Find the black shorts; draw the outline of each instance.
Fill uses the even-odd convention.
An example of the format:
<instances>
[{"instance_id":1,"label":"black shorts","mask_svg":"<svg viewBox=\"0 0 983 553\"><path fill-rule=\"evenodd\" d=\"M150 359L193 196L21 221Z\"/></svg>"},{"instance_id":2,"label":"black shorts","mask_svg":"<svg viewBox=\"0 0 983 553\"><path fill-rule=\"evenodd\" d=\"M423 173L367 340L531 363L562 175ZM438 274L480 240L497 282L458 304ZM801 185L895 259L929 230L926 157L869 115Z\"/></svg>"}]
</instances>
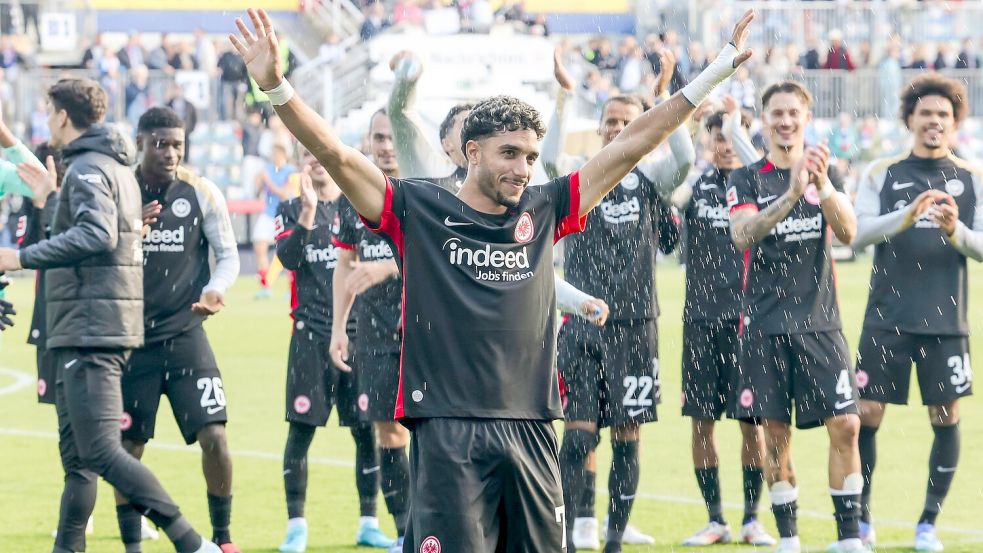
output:
<instances>
[{"instance_id":1,"label":"black shorts","mask_svg":"<svg viewBox=\"0 0 983 553\"><path fill-rule=\"evenodd\" d=\"M356 380L358 392L356 402L359 419L364 422L394 422L396 401L399 383L400 361L400 352L357 352L354 357L358 373Z\"/></svg>"},{"instance_id":2,"label":"black shorts","mask_svg":"<svg viewBox=\"0 0 983 553\"><path fill-rule=\"evenodd\" d=\"M661 398L657 328L654 320L608 322L605 326L599 327L572 317L561 327L558 343L558 369L564 383L563 403L565 420L595 422L601 427L620 426L629 423L643 423L657 420L656 407Z\"/></svg>"},{"instance_id":3,"label":"black shorts","mask_svg":"<svg viewBox=\"0 0 983 553\"><path fill-rule=\"evenodd\" d=\"M322 426L326 425L333 407L337 405L340 425L350 427L358 422L355 404L355 374L338 370L330 359L329 352L330 339L308 331L298 329L292 334L289 351L286 390L286 420L314 426Z\"/></svg>"},{"instance_id":4,"label":"black shorts","mask_svg":"<svg viewBox=\"0 0 983 553\"><path fill-rule=\"evenodd\" d=\"M972 395L972 371L970 362L968 337L962 336L947 336L910 334L884 330L863 328L857 355L857 378L861 398L892 404L907 404L909 393L912 362L916 365L919 387L924 405L942 405L962 397Z\"/></svg>"},{"instance_id":5,"label":"black shorts","mask_svg":"<svg viewBox=\"0 0 983 553\"><path fill-rule=\"evenodd\" d=\"M411 421L411 508L404 541L403 553L478 552L507 551L511 553L559 553L565 549L565 513L559 474L557 442L552 423L548 421L436 418Z\"/></svg>"},{"instance_id":6,"label":"black shorts","mask_svg":"<svg viewBox=\"0 0 983 553\"><path fill-rule=\"evenodd\" d=\"M810 428L822 425L825 419L838 415L859 414L858 397L855 375L849 361L849 354L845 339L840 331L801 334L767 335L745 332L740 339L740 382L734 409L736 418L753 422L770 419L792 424L793 403L797 428Z\"/></svg>"},{"instance_id":7,"label":"black shorts","mask_svg":"<svg viewBox=\"0 0 983 553\"><path fill-rule=\"evenodd\" d=\"M36 350L38 379L37 377L37 386L38 402L44 404L55 404L55 398L57 365L57 361L54 354L40 345Z\"/></svg>"},{"instance_id":8,"label":"black shorts","mask_svg":"<svg viewBox=\"0 0 983 553\"><path fill-rule=\"evenodd\" d=\"M736 320L717 323L685 323L683 328L682 387L682 415L702 419L719 420L724 412L732 417L739 375L738 363L739 351L738 322Z\"/></svg>"},{"instance_id":9,"label":"black shorts","mask_svg":"<svg viewBox=\"0 0 983 553\"><path fill-rule=\"evenodd\" d=\"M121 425L123 439L143 443L154 437L156 417L161 395L167 395L176 421L187 444L197 441L196 433L205 426L214 423L225 423L227 419L226 399L223 382L204 329L199 326L175 337L134 350L122 375L123 413Z\"/></svg>"}]
</instances>

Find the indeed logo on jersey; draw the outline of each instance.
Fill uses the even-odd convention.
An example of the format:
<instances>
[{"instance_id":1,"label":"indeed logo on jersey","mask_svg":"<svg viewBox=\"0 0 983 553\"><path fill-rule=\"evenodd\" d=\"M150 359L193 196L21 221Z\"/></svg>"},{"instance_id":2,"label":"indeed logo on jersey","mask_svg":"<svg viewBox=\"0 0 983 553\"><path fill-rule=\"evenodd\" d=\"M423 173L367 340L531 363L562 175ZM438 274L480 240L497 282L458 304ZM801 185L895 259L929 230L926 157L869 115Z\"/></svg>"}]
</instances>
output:
<instances>
[{"instance_id":1,"label":"indeed logo on jersey","mask_svg":"<svg viewBox=\"0 0 983 553\"><path fill-rule=\"evenodd\" d=\"M612 224L619 224L638 221L640 216L641 210L640 202L637 197L632 197L630 200L622 202L608 201L603 201L600 206L605 221Z\"/></svg>"},{"instance_id":2,"label":"indeed logo on jersey","mask_svg":"<svg viewBox=\"0 0 983 553\"><path fill-rule=\"evenodd\" d=\"M359 247L359 255L362 260L381 260L394 258L394 255L391 246L385 242L372 243L366 240L361 240Z\"/></svg>"},{"instance_id":3,"label":"indeed logo on jersey","mask_svg":"<svg viewBox=\"0 0 983 553\"><path fill-rule=\"evenodd\" d=\"M305 246L305 258L307 263L312 264L325 263L328 269L333 269L337 266L338 256L337 248L330 246L324 248L317 249L310 243Z\"/></svg>"},{"instance_id":4,"label":"indeed logo on jersey","mask_svg":"<svg viewBox=\"0 0 983 553\"><path fill-rule=\"evenodd\" d=\"M185 231L183 226L173 230L157 229L153 229L147 232L143 239L145 252L185 252Z\"/></svg>"},{"instance_id":5,"label":"indeed logo on jersey","mask_svg":"<svg viewBox=\"0 0 983 553\"><path fill-rule=\"evenodd\" d=\"M799 242L807 240L818 239L822 237L823 218L820 212L816 216L809 218L805 218L789 217L778 223L771 233L781 238L782 236L784 242Z\"/></svg>"},{"instance_id":6,"label":"indeed logo on jersey","mask_svg":"<svg viewBox=\"0 0 983 553\"><path fill-rule=\"evenodd\" d=\"M489 244L485 244L484 248L474 249L464 247L460 239L452 238L443 244L442 250L448 253L448 260L454 266L470 268L474 271L476 280L495 282L517 282L533 277L535 272L530 270L530 265L527 247L523 246L519 249L512 249L506 250L493 247Z\"/></svg>"},{"instance_id":7,"label":"indeed logo on jersey","mask_svg":"<svg viewBox=\"0 0 983 553\"><path fill-rule=\"evenodd\" d=\"M697 217L703 219L711 220L711 226L715 228L725 228L729 227L729 211L727 207L721 204L715 205L710 204L707 199L699 199L696 204L697 206Z\"/></svg>"}]
</instances>

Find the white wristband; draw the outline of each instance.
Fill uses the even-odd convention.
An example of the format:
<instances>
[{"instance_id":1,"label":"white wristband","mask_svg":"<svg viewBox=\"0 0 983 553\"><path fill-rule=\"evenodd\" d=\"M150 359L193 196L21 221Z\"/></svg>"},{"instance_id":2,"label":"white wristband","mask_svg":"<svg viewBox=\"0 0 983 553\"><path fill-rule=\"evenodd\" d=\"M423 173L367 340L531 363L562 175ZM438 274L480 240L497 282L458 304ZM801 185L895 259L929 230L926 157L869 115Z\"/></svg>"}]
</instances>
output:
<instances>
[{"instance_id":1,"label":"white wristband","mask_svg":"<svg viewBox=\"0 0 983 553\"><path fill-rule=\"evenodd\" d=\"M692 105L696 106L706 99L714 88L735 72L734 62L739 52L733 44L727 43L710 65L680 91Z\"/></svg>"},{"instance_id":2,"label":"white wristband","mask_svg":"<svg viewBox=\"0 0 983 553\"><path fill-rule=\"evenodd\" d=\"M818 190L818 194L820 201L824 201L831 197L836 191L834 187L831 182L827 180L824 186Z\"/></svg>"},{"instance_id":3,"label":"white wristband","mask_svg":"<svg viewBox=\"0 0 983 553\"><path fill-rule=\"evenodd\" d=\"M277 106L281 106L287 103L296 94L292 86L286 78L283 78L279 85L268 91L263 91L267 96L272 105Z\"/></svg>"}]
</instances>

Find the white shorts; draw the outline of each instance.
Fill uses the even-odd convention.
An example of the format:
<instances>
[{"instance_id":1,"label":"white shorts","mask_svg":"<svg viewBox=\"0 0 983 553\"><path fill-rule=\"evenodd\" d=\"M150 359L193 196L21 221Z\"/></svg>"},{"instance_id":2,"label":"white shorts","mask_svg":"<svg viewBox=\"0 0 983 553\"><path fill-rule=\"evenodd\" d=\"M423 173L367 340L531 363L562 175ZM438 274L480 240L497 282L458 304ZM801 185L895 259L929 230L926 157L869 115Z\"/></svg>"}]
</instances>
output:
<instances>
[{"instance_id":1,"label":"white shorts","mask_svg":"<svg viewBox=\"0 0 983 553\"><path fill-rule=\"evenodd\" d=\"M257 215L257 218L252 229L251 238L253 242L265 242L272 243L275 239L275 228L274 219L264 212Z\"/></svg>"}]
</instances>

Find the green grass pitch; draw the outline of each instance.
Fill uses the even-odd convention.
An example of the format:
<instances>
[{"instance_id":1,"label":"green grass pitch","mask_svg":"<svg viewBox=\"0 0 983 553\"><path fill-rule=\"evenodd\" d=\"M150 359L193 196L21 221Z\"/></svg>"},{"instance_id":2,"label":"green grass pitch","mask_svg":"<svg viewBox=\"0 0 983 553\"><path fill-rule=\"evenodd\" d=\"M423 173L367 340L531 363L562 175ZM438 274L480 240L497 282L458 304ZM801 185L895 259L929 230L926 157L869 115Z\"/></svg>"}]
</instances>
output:
<instances>
[{"instance_id":1,"label":"green grass pitch","mask_svg":"<svg viewBox=\"0 0 983 553\"><path fill-rule=\"evenodd\" d=\"M235 474L232 534L246 552L274 552L284 536L286 516L280 462L287 426L283 420L285 371L290 323L283 279L273 300L254 301L255 281L244 277L231 292L226 310L206 324L225 379L230 418L228 431L234 452ZM19 278L7 291L21 310L17 326L2 336L0 390L0 450L0 553L45 553L51 549L51 532L56 524L62 472L58 458L54 409L36 403L33 385L34 349L24 343L28 328L33 282ZM706 523L692 469L689 450L690 423L679 415L683 273L675 263L663 263L658 273L662 314L660 320L663 398L659 422L643 427L641 483L631 522L658 538L657 546L625 549L632 552L703 551L751 551L755 548L730 545L699 549L681 548L678 543ZM874 503L881 551L910 551L915 521L923 501L931 434L926 413L914 391L910 407L891 407L880 437ZM353 474L353 447L350 435L332 420L327 428L319 431L312 446L307 510L311 553L367 551L352 546L358 513ZM983 408L977 398L962 402L963 447L959 472L938 525L947 552L983 552L983 455ZM209 532L205 492L197 448L184 446L165 401L157 425L157 439L149 445L145 459L199 531ZM822 429L795 433L793 452L800 483L800 530L806 550L821 551L835 536L826 479L826 435ZM848 342L855 348L867 295L869 260L838 265L838 280ZM718 426L723 492L727 516L734 529L740 524L739 432L734 422L723 422ZM110 487L102 483L95 515L95 535L90 537L88 552L121 552ZM973 328L972 351L979 355L983 348L983 271L972 266L971 321ZM600 448L599 513L606 499L606 473L611 453L606 437ZM143 544L146 553L174 551L164 539ZM774 524L765 495L760 516L773 533ZM380 497L380 518L387 533L393 530ZM18 375L31 378L31 384L15 390Z\"/></svg>"}]
</instances>

